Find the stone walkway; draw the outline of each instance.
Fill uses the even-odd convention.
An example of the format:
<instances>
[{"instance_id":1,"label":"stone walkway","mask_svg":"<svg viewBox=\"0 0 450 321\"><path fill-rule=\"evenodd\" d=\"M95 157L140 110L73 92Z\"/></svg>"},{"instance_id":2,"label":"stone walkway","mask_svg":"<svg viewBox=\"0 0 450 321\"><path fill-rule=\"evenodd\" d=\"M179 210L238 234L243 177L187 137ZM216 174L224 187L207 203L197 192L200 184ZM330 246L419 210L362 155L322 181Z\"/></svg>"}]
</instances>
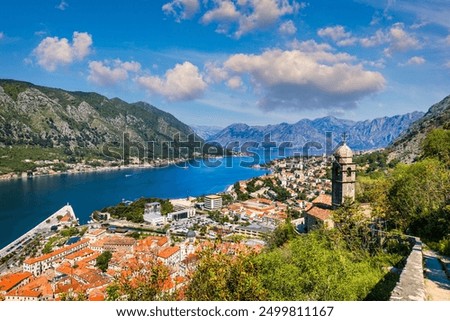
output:
<instances>
[{"instance_id":1,"label":"stone walkway","mask_svg":"<svg viewBox=\"0 0 450 321\"><path fill-rule=\"evenodd\" d=\"M436 253L430 250L424 250L423 253L424 263L425 281L425 285L426 299L430 301L450 301L450 281L445 272L440 262Z\"/></svg>"}]
</instances>

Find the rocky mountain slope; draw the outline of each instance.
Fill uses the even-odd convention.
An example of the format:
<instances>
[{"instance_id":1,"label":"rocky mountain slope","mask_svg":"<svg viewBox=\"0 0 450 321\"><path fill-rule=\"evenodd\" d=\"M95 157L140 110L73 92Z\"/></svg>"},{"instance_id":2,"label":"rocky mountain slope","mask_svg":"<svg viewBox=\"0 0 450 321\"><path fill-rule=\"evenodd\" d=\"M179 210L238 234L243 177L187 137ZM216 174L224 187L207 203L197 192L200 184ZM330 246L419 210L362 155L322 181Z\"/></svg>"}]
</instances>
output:
<instances>
[{"instance_id":1,"label":"rocky mountain slope","mask_svg":"<svg viewBox=\"0 0 450 321\"><path fill-rule=\"evenodd\" d=\"M190 125L190 126L198 136L203 137L201 138L205 139L214 135L221 131L224 128L222 127L215 126L201 125Z\"/></svg>"},{"instance_id":2,"label":"rocky mountain slope","mask_svg":"<svg viewBox=\"0 0 450 321\"><path fill-rule=\"evenodd\" d=\"M407 113L409 114L378 118L373 120L359 121L358 122L330 117L326 117L313 120L303 119L294 124L280 123L282 124L263 126L251 126L244 124L234 124L227 127L218 133L207 138L208 141L215 141L224 145L233 141L237 141L241 144L248 141L262 142L265 135L270 133L272 141L278 145L283 142L292 142L294 147L301 147L310 142L317 142L324 145L326 132L331 132L333 139L333 146L341 141L343 132L347 134L349 146L356 150L367 150L381 148L385 147L395 139L415 121L424 115L420 112Z\"/></svg>"},{"instance_id":3,"label":"rocky mountain slope","mask_svg":"<svg viewBox=\"0 0 450 321\"><path fill-rule=\"evenodd\" d=\"M397 159L403 162L410 163L419 157L421 153L421 149L422 141L431 130L437 128L441 128L450 129L450 96L447 96L446 98L430 107L430 108L423 117L412 123L410 127L388 147L388 160Z\"/></svg>"},{"instance_id":4,"label":"rocky mountain slope","mask_svg":"<svg viewBox=\"0 0 450 321\"><path fill-rule=\"evenodd\" d=\"M124 132L129 133L130 141L143 143L153 141L158 145L163 141L172 141L175 134L180 133L182 137L193 133L191 128L174 117L174 116L144 102L128 103L116 98L110 99L96 93L76 92L38 86L30 83L11 80L0 80L0 146L35 146L51 148L61 148L68 151L78 148L84 148L98 150L101 145L107 143L122 142Z\"/></svg>"}]
</instances>

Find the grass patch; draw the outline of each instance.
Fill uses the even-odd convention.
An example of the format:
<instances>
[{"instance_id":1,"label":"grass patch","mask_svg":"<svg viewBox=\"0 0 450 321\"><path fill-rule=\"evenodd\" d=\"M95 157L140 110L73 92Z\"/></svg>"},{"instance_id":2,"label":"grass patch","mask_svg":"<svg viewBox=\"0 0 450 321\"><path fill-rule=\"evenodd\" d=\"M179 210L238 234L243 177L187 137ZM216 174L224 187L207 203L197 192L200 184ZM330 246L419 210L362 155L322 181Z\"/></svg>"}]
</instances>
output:
<instances>
[{"instance_id":1,"label":"grass patch","mask_svg":"<svg viewBox=\"0 0 450 321\"><path fill-rule=\"evenodd\" d=\"M52 160L56 159L65 160L67 156L64 153L62 149L56 148L48 148L25 146L16 146L12 147L0 147L0 174L4 174L13 172L18 173L36 169L38 166L33 162L40 160ZM30 160L30 162L26 162L25 160Z\"/></svg>"}]
</instances>

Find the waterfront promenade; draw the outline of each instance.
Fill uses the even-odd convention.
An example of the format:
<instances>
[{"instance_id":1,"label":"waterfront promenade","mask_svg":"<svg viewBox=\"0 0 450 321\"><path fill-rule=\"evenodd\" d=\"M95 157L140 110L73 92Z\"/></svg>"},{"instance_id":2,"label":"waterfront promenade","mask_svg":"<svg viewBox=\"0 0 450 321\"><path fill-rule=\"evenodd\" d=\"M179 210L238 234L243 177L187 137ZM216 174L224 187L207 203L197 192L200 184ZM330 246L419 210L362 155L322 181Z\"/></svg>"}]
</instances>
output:
<instances>
[{"instance_id":1,"label":"waterfront promenade","mask_svg":"<svg viewBox=\"0 0 450 321\"><path fill-rule=\"evenodd\" d=\"M71 205L67 204L30 230L0 250L0 258L1 258L15 251L20 249L34 238L38 233L43 232L49 232L52 226L62 224L60 219L65 217L65 220L76 222L77 220L73 209Z\"/></svg>"}]
</instances>

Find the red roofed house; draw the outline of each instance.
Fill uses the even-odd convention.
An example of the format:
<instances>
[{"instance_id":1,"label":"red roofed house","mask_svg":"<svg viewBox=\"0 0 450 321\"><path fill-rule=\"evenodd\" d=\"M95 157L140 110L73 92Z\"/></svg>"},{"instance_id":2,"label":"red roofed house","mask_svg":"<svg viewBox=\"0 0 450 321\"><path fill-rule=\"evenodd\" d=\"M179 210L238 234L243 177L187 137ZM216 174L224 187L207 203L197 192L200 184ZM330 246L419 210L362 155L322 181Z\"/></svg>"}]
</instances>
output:
<instances>
[{"instance_id":1,"label":"red roofed house","mask_svg":"<svg viewBox=\"0 0 450 321\"><path fill-rule=\"evenodd\" d=\"M14 289L8 292L5 297L5 301L45 301L53 299L54 293L51 285L46 276L40 276L20 288Z\"/></svg>"},{"instance_id":2,"label":"red roofed house","mask_svg":"<svg viewBox=\"0 0 450 321\"><path fill-rule=\"evenodd\" d=\"M50 268L55 261L62 259L68 255L84 248L88 246L88 239L84 240L81 240L73 244L59 249L47 254L37 257L28 259L24 261L23 266L23 271L31 272L33 275L38 276L44 271Z\"/></svg>"},{"instance_id":3,"label":"red roofed house","mask_svg":"<svg viewBox=\"0 0 450 321\"><path fill-rule=\"evenodd\" d=\"M305 219L306 230L309 231L319 226L323 226L330 229L334 227L334 223L332 219L331 220L332 211L329 209L322 208L315 206L313 206L306 212Z\"/></svg>"},{"instance_id":4,"label":"red roofed house","mask_svg":"<svg viewBox=\"0 0 450 321\"><path fill-rule=\"evenodd\" d=\"M158 259L162 261L165 265L171 267L175 267L181 260L181 254L180 247L178 246L174 246L172 247L168 247L164 249L158 253Z\"/></svg>"},{"instance_id":5,"label":"red roofed house","mask_svg":"<svg viewBox=\"0 0 450 321\"><path fill-rule=\"evenodd\" d=\"M20 287L26 284L30 281L32 274L29 272L19 272L21 273L7 274L0 278L0 295L4 295L15 288Z\"/></svg>"}]
</instances>

